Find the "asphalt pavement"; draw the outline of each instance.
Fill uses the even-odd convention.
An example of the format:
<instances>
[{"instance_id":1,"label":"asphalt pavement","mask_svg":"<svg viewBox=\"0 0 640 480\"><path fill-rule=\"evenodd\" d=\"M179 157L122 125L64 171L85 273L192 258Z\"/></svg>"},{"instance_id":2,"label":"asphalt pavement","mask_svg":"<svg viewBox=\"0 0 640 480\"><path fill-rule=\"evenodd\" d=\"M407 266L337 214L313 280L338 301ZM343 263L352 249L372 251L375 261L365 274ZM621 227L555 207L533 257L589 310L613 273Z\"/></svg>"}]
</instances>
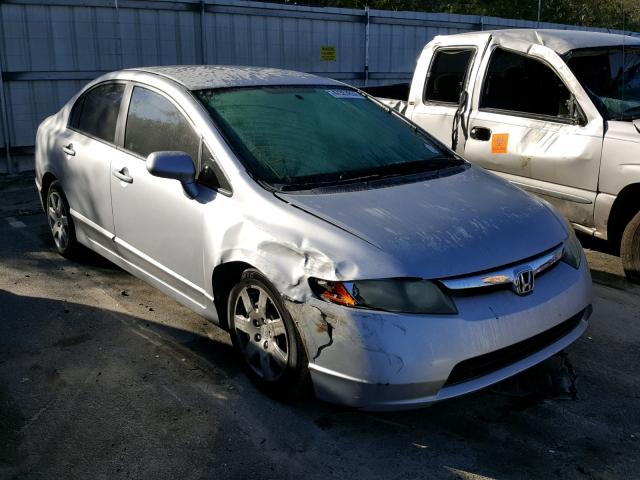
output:
<instances>
[{"instance_id":1,"label":"asphalt pavement","mask_svg":"<svg viewBox=\"0 0 640 480\"><path fill-rule=\"evenodd\" d=\"M92 253L73 263L57 255L35 192L32 174L0 177L0 478L94 479L147 478L159 479L222 478L354 478L414 479L429 478L561 478L626 479L640 476L640 288L623 280L618 258L599 251L587 251L595 280L594 313L587 333L566 351L577 378L575 395L535 383L550 373L564 371L558 357L506 384L419 410L393 413L368 413L329 405L310 398L283 405L259 393L243 374L227 334L154 289Z\"/></svg>"}]
</instances>

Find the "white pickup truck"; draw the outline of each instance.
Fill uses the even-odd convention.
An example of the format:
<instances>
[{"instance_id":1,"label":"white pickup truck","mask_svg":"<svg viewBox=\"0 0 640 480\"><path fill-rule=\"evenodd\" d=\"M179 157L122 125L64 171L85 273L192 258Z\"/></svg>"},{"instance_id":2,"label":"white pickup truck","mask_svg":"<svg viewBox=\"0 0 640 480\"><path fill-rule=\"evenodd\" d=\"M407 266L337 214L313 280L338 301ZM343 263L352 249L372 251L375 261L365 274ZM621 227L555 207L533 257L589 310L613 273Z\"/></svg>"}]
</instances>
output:
<instances>
[{"instance_id":1,"label":"white pickup truck","mask_svg":"<svg viewBox=\"0 0 640 480\"><path fill-rule=\"evenodd\" d=\"M407 117L469 160L548 200L580 231L608 241L620 253L627 277L636 282L640 281L640 38L593 32L556 30L499 30L435 37L421 52L407 99L379 99L388 105L403 112Z\"/></svg>"}]
</instances>

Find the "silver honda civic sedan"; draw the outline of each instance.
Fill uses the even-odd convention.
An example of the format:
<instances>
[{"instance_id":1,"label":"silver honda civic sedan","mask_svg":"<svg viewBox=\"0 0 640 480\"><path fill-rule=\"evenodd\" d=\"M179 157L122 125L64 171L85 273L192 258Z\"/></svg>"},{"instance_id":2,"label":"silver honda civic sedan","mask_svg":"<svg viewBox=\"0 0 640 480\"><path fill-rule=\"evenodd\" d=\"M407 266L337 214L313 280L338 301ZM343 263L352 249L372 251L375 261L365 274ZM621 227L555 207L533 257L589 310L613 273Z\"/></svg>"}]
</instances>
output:
<instances>
[{"instance_id":1,"label":"silver honda civic sedan","mask_svg":"<svg viewBox=\"0 0 640 480\"><path fill-rule=\"evenodd\" d=\"M340 82L308 74L264 68L209 66L135 68L107 74L87 85L56 114L44 120L37 131L36 182L58 252L71 257L84 245L160 289L197 313L228 330L248 376L261 390L285 400L312 389L319 399L366 409L397 409L421 406L480 389L527 369L568 346L585 331L591 310L591 280L584 254L572 231L550 206L489 173L471 165L415 125L359 91Z\"/></svg>"}]
</instances>

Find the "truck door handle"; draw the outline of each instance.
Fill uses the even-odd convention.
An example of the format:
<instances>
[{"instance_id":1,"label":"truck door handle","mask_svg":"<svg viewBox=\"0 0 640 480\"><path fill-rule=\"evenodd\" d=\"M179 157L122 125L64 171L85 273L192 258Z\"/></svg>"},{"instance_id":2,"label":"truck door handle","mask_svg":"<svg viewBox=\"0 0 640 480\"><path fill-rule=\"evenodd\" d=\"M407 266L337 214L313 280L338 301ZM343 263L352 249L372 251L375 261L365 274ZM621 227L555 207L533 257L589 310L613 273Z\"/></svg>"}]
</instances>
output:
<instances>
[{"instance_id":1,"label":"truck door handle","mask_svg":"<svg viewBox=\"0 0 640 480\"><path fill-rule=\"evenodd\" d=\"M489 128L483 127L473 127L470 132L471 139L472 138L481 141L489 141L491 138L491 131Z\"/></svg>"},{"instance_id":2,"label":"truck door handle","mask_svg":"<svg viewBox=\"0 0 640 480\"><path fill-rule=\"evenodd\" d=\"M63 152L68 155L71 156L75 156L75 151L72 143L69 143L69 144L62 147Z\"/></svg>"},{"instance_id":3,"label":"truck door handle","mask_svg":"<svg viewBox=\"0 0 640 480\"><path fill-rule=\"evenodd\" d=\"M113 169L112 172L113 176L124 182L129 184L133 183L133 179L132 177L128 175L128 170L125 166L123 168L119 170L117 169Z\"/></svg>"}]
</instances>

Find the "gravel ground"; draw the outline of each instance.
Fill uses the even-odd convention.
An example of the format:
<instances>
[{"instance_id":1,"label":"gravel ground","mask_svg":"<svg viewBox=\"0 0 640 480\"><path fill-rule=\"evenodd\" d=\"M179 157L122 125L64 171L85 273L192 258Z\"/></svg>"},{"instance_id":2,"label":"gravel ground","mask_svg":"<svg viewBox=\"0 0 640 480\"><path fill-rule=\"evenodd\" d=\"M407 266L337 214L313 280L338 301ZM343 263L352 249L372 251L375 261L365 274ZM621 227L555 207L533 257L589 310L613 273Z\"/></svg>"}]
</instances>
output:
<instances>
[{"instance_id":1,"label":"gravel ground","mask_svg":"<svg viewBox=\"0 0 640 480\"><path fill-rule=\"evenodd\" d=\"M594 312L588 332L567 351L578 378L576 398L530 386L546 372L559 370L557 358L499 387L411 412L375 414L340 408L309 399L286 405L259 394L243 375L226 334L147 285L93 254L76 263L65 260L54 253L46 222L38 204L31 175L0 176L0 478L349 478L411 479L416 478L640 478L640 309L640 288L623 280L619 259L601 251L587 250L596 283ZM590 243L588 248L605 250Z\"/></svg>"}]
</instances>

